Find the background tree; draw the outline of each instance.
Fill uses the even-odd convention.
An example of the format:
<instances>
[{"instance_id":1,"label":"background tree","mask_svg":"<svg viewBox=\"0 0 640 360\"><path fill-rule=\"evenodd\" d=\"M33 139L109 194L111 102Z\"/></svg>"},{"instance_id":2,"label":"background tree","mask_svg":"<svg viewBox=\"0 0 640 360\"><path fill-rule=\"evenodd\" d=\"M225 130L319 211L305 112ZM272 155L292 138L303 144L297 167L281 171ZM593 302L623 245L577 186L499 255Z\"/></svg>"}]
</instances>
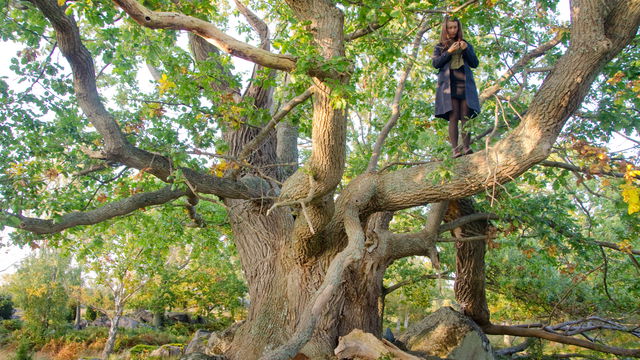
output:
<instances>
[{"instance_id":1,"label":"background tree","mask_svg":"<svg viewBox=\"0 0 640 360\"><path fill-rule=\"evenodd\" d=\"M98 304L89 302L87 303L109 317L111 323L106 343L102 353L102 358L107 359L114 349L119 323L129 302L152 281L161 274L173 263L178 270L185 267L190 259L190 249L199 232L208 230L196 228L187 228L174 216L175 211L160 212L154 209L149 209L139 216L125 218L105 223L101 226L92 228L76 238L72 245L77 255L88 271L95 275L92 284L94 289L105 291L110 304ZM182 241L182 248L174 247L176 238ZM212 239L214 234L209 231L206 235Z\"/></svg>"},{"instance_id":2,"label":"background tree","mask_svg":"<svg viewBox=\"0 0 640 360\"><path fill-rule=\"evenodd\" d=\"M239 26L245 42L227 36L229 4L188 2L114 0L115 4L34 0L23 10L8 10L1 30L4 38L22 42L27 46L12 63L12 70L32 86L22 89L3 83L2 101L7 137L2 139L2 178L3 224L25 230L14 235L15 242L31 242L76 226L96 224L152 206L186 201L184 219L200 224L200 201L223 201L251 298L246 321L238 330L227 356L237 359L287 359L300 352L311 358L330 357L339 337L357 327L379 335L381 322L378 310L386 267L405 256L426 255L437 262L437 236L452 229L456 238L456 295L465 311L489 332L542 337L621 354L637 355L637 351L614 349L571 337L545 334L544 330L509 328L491 324L484 294L484 241L469 242L474 235L486 240L490 227L479 201L467 197L484 192L491 197L551 154L565 124L575 137L637 129L637 118L614 126L612 120L638 101L632 86L604 82L610 66L636 69L637 47L633 47L640 21L640 1L571 1L571 24L569 29L555 19L556 1L512 2L373 1L364 3L298 0L250 3L263 19L237 0L234 7L250 26ZM430 121L434 82L429 62L431 47L422 43L425 33L439 24L444 11L461 16L481 58L478 80L485 111L476 124L492 125L474 145L476 154L448 160L443 124ZM423 229L405 234L389 230L394 212L430 204ZM637 212L638 170L629 162L621 192L630 214ZM219 50L255 63L256 67L244 92L227 59ZM148 64L156 78L153 91L141 89L134 75L142 63ZM180 47L176 29L189 32L189 51ZM73 81L56 59L61 53L70 65ZM606 92L610 100L582 103ZM447 211L447 201L466 211ZM46 88L42 93L32 91L35 86ZM448 224L440 225L446 212Z\"/></svg>"},{"instance_id":3,"label":"background tree","mask_svg":"<svg viewBox=\"0 0 640 360\"><path fill-rule=\"evenodd\" d=\"M74 282L73 270L70 258L53 249L42 248L36 253L23 260L16 272L10 276L6 288L11 294L17 307L22 310L22 318L25 325L26 337L35 342L41 341L68 323L70 299L68 293Z\"/></svg>"}]
</instances>

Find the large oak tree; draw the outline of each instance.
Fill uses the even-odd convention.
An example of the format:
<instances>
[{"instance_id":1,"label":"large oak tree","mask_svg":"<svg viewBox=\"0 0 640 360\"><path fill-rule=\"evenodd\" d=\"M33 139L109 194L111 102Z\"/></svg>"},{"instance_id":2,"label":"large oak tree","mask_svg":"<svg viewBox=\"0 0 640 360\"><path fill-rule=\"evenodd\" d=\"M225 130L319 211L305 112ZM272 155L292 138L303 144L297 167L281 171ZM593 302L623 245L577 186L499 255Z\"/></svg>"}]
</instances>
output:
<instances>
[{"instance_id":1,"label":"large oak tree","mask_svg":"<svg viewBox=\"0 0 640 360\"><path fill-rule=\"evenodd\" d=\"M252 4L258 13L236 0L235 7L255 32L242 42L223 32L229 10L216 2L115 0L111 3L32 0L27 3L13 3L4 37L28 44L13 68L33 83L20 97L5 84L5 126L8 136L3 149L6 159L2 222L21 230L22 239L33 240L80 226L91 225L157 205L173 203L184 205L195 226L204 225L197 211L199 201L221 201L226 208L250 294L248 318L235 335L233 345L226 355L233 359L285 359L300 353L315 359L331 355L339 337L357 328L380 335L380 303L383 273L394 260L416 255L429 255L437 263L436 237L455 226L441 226L442 219L453 220L467 214L455 227L474 221L473 212L447 211L447 202L469 205L468 197L511 181L548 157L565 123L580 106L600 71L635 39L640 21L640 0L572 0L570 27L545 30L557 25L548 16L557 5L551 0L528 5L517 2L460 2L287 0ZM384 146L399 122L429 122L435 85L429 58L433 42L422 44L426 35L435 40L443 12L457 13L470 26L466 37L475 42L486 67L482 71L481 102L494 100L515 75L563 41L566 47L545 58L546 78L527 88L520 114L509 119L513 129L494 129L489 140L477 146L477 153L451 160L434 133L424 151L406 155ZM484 294L483 241L459 245L460 267L455 290L464 310L490 333L504 330L491 324ZM422 232L396 234L388 229L395 211L432 204ZM244 93L224 53L255 63L251 80ZM144 61L159 84L152 94L138 88L134 73ZM515 28L516 50L500 55L498 37L508 39ZM366 128L360 117L376 113L370 135L352 143ZM59 51L69 64L73 78L72 87L54 56ZM178 31L187 32L190 54L176 46ZM33 86L44 78L53 91L38 95ZM33 62L44 48L51 52L43 62ZM41 181L25 180L24 174L39 173ZM495 71L506 66L498 58L512 65L502 74ZM352 153L359 152L359 163L348 159ZM139 172L121 182L121 175ZM382 158L391 166L379 167Z\"/></svg>"}]
</instances>

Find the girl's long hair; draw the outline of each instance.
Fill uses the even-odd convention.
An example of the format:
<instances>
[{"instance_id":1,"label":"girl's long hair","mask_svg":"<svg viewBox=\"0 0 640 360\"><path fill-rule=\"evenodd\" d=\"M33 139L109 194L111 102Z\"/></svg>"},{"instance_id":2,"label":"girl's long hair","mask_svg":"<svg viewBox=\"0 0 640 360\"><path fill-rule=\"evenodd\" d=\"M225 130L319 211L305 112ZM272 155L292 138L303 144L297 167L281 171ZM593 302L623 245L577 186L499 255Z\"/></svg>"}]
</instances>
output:
<instances>
[{"instance_id":1,"label":"girl's long hair","mask_svg":"<svg viewBox=\"0 0 640 360\"><path fill-rule=\"evenodd\" d=\"M444 48L446 51L455 41L459 41L463 39L462 25L459 19L447 16L446 16L442 24L442 28L440 38L440 43ZM454 39L449 39L447 33L447 22L456 22L458 26L458 30L456 35Z\"/></svg>"}]
</instances>

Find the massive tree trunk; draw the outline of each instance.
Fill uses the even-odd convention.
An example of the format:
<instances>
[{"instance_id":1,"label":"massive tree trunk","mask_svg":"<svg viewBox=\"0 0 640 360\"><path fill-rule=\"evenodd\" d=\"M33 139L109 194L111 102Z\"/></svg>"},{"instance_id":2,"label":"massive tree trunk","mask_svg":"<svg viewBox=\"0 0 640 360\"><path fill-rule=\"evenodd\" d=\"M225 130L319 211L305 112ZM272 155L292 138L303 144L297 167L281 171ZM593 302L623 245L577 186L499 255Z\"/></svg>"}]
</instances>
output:
<instances>
[{"instance_id":1,"label":"massive tree trunk","mask_svg":"<svg viewBox=\"0 0 640 360\"><path fill-rule=\"evenodd\" d=\"M300 322L304 311L310 304L316 291L322 283L330 263L346 242L346 234L340 225L316 235L316 247L296 241L295 235L296 222L302 222L307 232L307 219L300 209L288 207L278 207L266 214L266 204L261 201L225 199L225 203L245 277L248 283L250 304L247 319L237 331L231 347L226 355L232 359L258 359L267 352L285 343L291 336ZM344 335L357 328L376 334L380 333L380 313L376 311L382 290L382 277L390 261L383 247L374 247L358 262L352 264L345 272L344 281L332 295L312 338L300 352L312 359L331 358L339 336ZM251 166L264 168L267 175L277 179L283 175L274 167L264 167L279 161L274 157L276 153L275 130L270 137L250 158ZM244 126L226 135L231 155L237 155L258 133L258 129ZM376 243L375 233L369 230L370 243ZM246 170L240 176L247 176L251 170ZM336 244L328 248L320 247L328 244ZM340 212L340 205L335 212Z\"/></svg>"},{"instance_id":2,"label":"massive tree trunk","mask_svg":"<svg viewBox=\"0 0 640 360\"><path fill-rule=\"evenodd\" d=\"M236 241L249 287L250 306L247 320L235 335L232 347L227 354L231 359L257 359L266 352L286 342L293 333L300 321L305 308L309 306L315 292L321 284L335 251L304 262L297 261L296 254L284 229L291 226L293 222L290 215L281 211L268 219L255 213L251 220L243 219L242 224L233 219L231 223L243 228L236 231ZM380 334L380 315L377 310L379 297L382 292L382 278L389 261L381 256L379 250L366 254L361 261L353 264L345 271L344 282L332 295L312 338L300 352L312 359L329 358L337 345L338 337L344 335L357 328L375 334Z\"/></svg>"}]
</instances>

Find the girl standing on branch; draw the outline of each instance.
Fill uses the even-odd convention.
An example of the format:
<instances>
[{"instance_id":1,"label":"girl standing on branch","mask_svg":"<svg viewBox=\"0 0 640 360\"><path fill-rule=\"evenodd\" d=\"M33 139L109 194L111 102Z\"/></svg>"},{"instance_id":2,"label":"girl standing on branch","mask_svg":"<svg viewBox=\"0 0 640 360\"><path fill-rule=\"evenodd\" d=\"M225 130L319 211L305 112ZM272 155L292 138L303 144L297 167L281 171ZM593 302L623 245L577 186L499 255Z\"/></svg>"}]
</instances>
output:
<instances>
[{"instance_id":1,"label":"girl standing on branch","mask_svg":"<svg viewBox=\"0 0 640 360\"><path fill-rule=\"evenodd\" d=\"M477 90L471 69L478 66L479 62L472 45L463 39L462 26L459 20L447 16L442 26L440 41L434 50L432 65L439 70L438 77L438 85L436 95L435 116L449 121L449 137L453 150L453 158L472 153L470 145L470 134L464 132L464 126L467 120L477 116L480 111L480 107ZM461 127L462 146L459 146L459 122Z\"/></svg>"}]
</instances>

